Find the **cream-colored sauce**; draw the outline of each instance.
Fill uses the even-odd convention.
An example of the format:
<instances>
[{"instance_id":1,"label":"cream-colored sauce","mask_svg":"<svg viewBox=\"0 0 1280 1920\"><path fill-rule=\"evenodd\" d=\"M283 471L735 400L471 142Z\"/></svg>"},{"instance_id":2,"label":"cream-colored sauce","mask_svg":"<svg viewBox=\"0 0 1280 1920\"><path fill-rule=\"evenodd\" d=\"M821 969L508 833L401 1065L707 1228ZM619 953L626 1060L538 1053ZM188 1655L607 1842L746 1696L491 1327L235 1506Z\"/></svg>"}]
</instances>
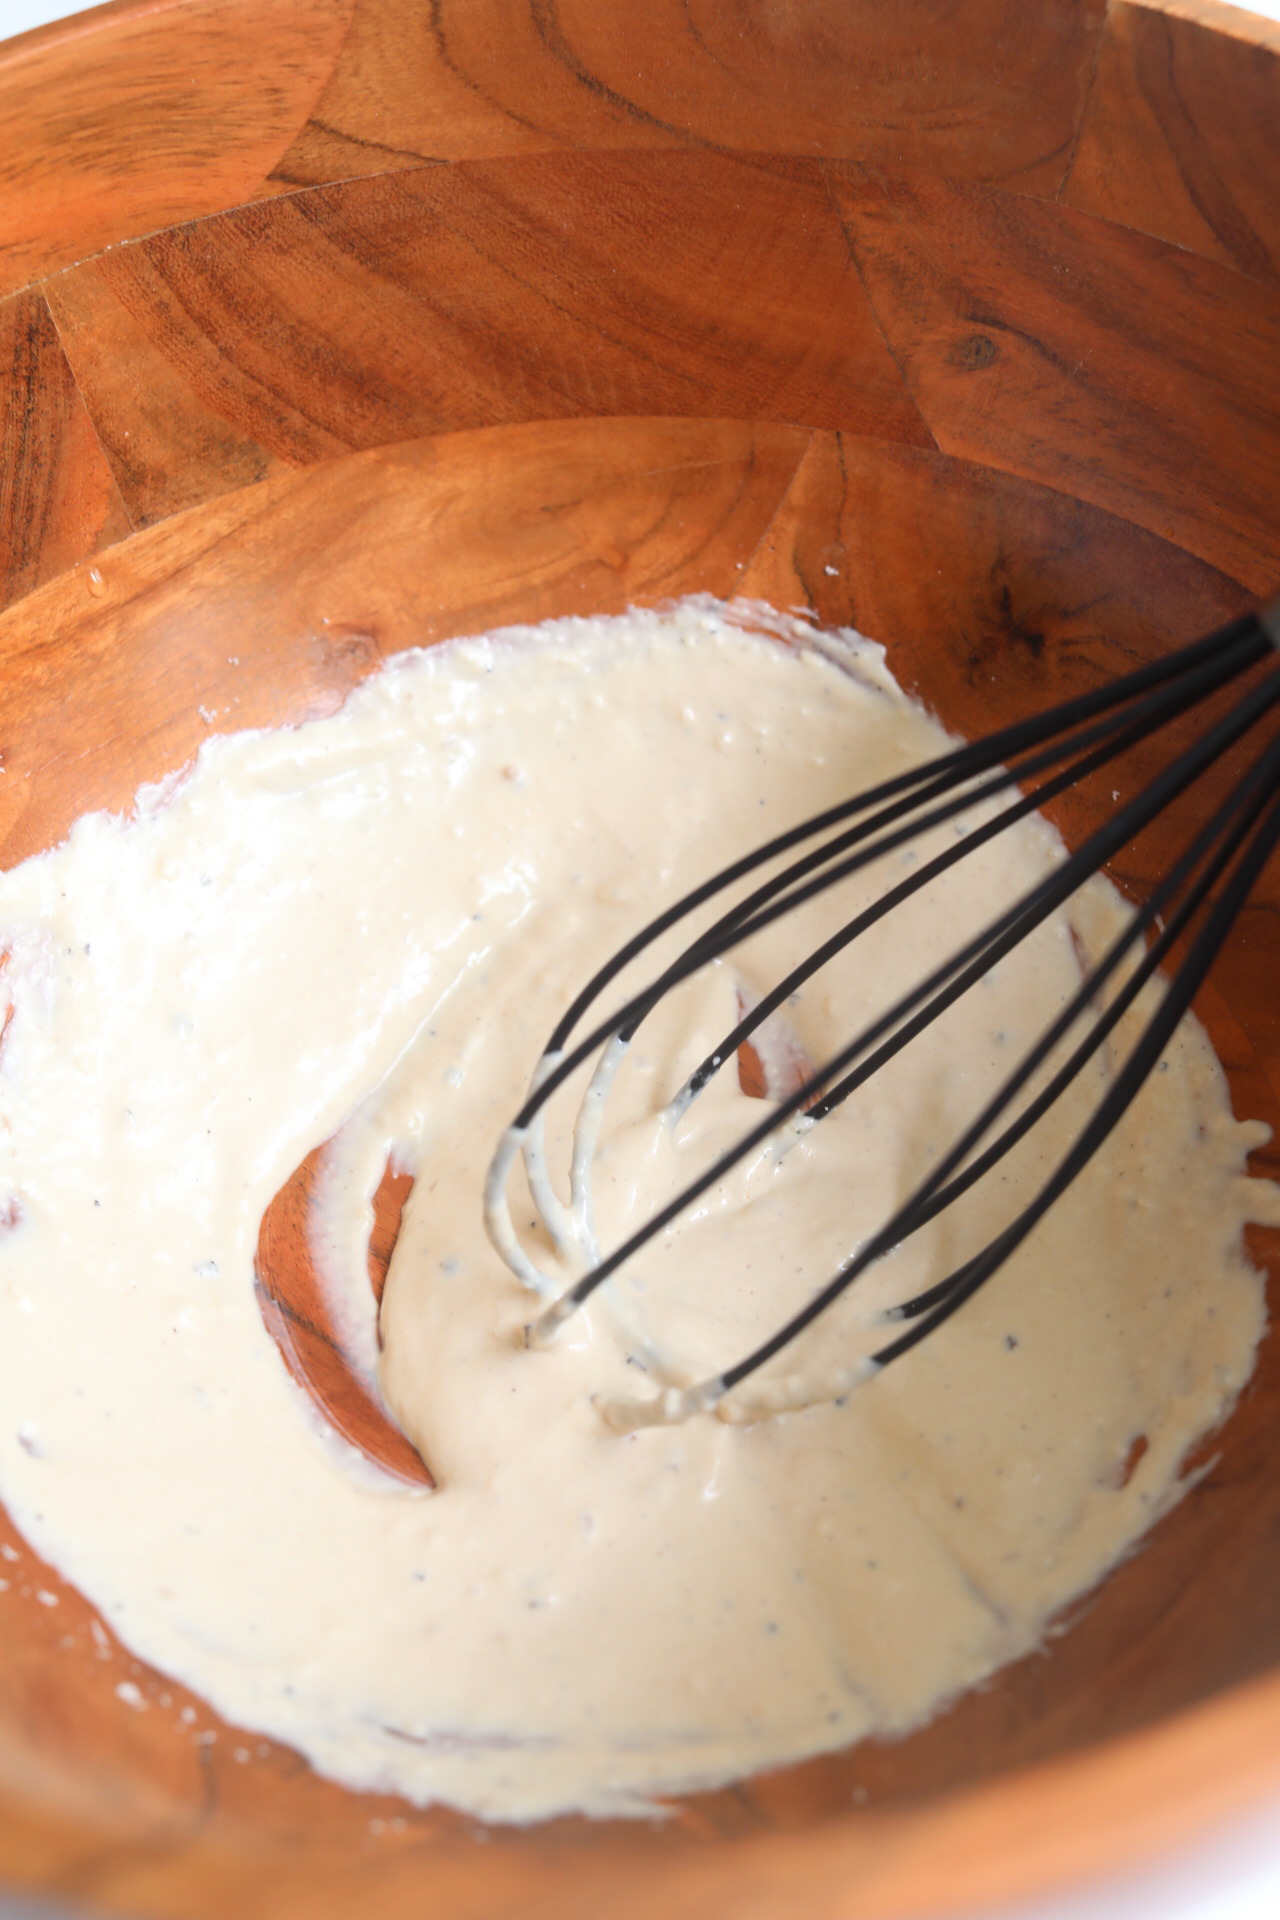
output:
<instances>
[{"instance_id":1,"label":"cream-colored sauce","mask_svg":"<svg viewBox=\"0 0 1280 1920\"><path fill-rule=\"evenodd\" d=\"M649 1390L629 1356L662 1349L672 1379L723 1366L822 1281L903 1195L1079 980L1076 938L1098 949L1120 908L1102 883L976 989L968 1005L780 1160L761 1157L644 1256L614 1304L598 1299L541 1352L522 1343L535 1304L491 1250L480 1213L484 1168L557 1018L597 963L663 905L746 846L945 745L941 729L895 690L876 648L847 636L836 660L744 630L752 618L703 601L616 621L570 622L402 657L324 722L210 741L188 779L139 796L135 819L84 818L63 847L0 878L1 989L12 1005L0 1073L0 1491L26 1536L90 1597L129 1647L341 1781L520 1821L568 1809L635 1814L667 1794L908 1726L1041 1639L1054 1612L1090 1586L1180 1494L1179 1462L1247 1379L1264 1319L1262 1281L1241 1252L1244 1220L1280 1217L1275 1190L1242 1171L1259 1129L1232 1120L1222 1074L1199 1027L1187 1022L1125 1123L1010 1264L936 1336L843 1403L738 1426L705 1417L619 1436L597 1400ZM440 1481L433 1494L391 1484L324 1431L261 1324L252 1264L263 1209L304 1155L346 1122L328 1191L327 1270L368 1370ZM604 1247L761 1110L726 1071L673 1131L654 1117L701 1052L851 898L768 934L643 1030L609 1105L593 1184ZM1032 820L863 941L790 1007L774 1047L820 1055L1062 854L1050 830ZM1104 1061L1054 1116L1055 1129L853 1290L781 1369L830 1369L883 1338L874 1310L953 1266L1010 1216L1098 1095ZM417 1173L383 1303L381 1357L362 1265L368 1205L389 1151ZM553 1106L547 1156L560 1166L573 1099ZM529 1223L513 1177L513 1216L540 1261L552 1257ZM803 627L756 612L756 622L803 643ZM1138 1434L1149 1446L1125 1487L1120 1471Z\"/></svg>"}]
</instances>

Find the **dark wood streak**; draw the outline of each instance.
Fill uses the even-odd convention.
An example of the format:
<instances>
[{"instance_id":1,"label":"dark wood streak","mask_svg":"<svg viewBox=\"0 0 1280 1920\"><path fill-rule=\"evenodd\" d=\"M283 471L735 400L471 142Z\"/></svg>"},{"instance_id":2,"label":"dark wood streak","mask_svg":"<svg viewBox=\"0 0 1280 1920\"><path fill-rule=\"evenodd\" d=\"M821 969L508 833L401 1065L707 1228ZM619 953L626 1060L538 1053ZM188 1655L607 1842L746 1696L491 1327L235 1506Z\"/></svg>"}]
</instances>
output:
<instances>
[{"instance_id":1,"label":"dark wood streak","mask_svg":"<svg viewBox=\"0 0 1280 1920\"><path fill-rule=\"evenodd\" d=\"M1235 266L1259 277L1274 277L1276 266L1268 249L1230 193L1210 152L1205 148L1188 104L1179 69L1192 53L1167 17L1155 13L1137 46L1137 75L1146 101L1160 121L1189 196ZM1280 114L1280 72L1274 72L1273 106ZM1185 51L1182 63L1177 59L1180 46Z\"/></svg>"},{"instance_id":2,"label":"dark wood streak","mask_svg":"<svg viewBox=\"0 0 1280 1920\"><path fill-rule=\"evenodd\" d=\"M536 135L540 130L536 119L500 102L478 84L475 78L466 71L465 64L454 59L448 30L445 23L444 13L447 0L429 0L429 13L430 27L437 55L442 65L469 91L481 98L487 105L497 107L504 117L528 132Z\"/></svg>"},{"instance_id":3,"label":"dark wood streak","mask_svg":"<svg viewBox=\"0 0 1280 1920\"><path fill-rule=\"evenodd\" d=\"M102 551L132 531L125 506L75 385L45 298L30 290L0 303L0 608L81 559Z\"/></svg>"},{"instance_id":4,"label":"dark wood streak","mask_svg":"<svg viewBox=\"0 0 1280 1920\"><path fill-rule=\"evenodd\" d=\"M539 40L560 66L595 99L616 110L637 126L653 130L676 141L699 145L717 144L701 140L687 128L682 128L638 105L636 101L613 87L585 64L572 47L561 25L557 0L529 0L530 16Z\"/></svg>"}]
</instances>

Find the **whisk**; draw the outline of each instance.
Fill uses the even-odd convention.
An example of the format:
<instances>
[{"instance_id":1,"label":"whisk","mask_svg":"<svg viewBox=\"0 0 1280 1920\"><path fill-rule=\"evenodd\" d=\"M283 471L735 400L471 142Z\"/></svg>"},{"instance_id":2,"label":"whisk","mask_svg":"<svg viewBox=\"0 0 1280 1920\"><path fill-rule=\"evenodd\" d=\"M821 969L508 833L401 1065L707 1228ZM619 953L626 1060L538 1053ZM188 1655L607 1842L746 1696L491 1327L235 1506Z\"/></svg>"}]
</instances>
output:
<instances>
[{"instance_id":1,"label":"whisk","mask_svg":"<svg viewBox=\"0 0 1280 1920\"><path fill-rule=\"evenodd\" d=\"M1072 1144L1022 1210L971 1258L883 1315L896 1329L884 1346L831 1373L824 1397L839 1398L937 1331L1009 1258L1105 1141L1158 1061L1280 838L1280 735L1259 725L1280 699L1280 598L1197 642L1078 698L944 755L847 800L751 851L680 899L636 934L590 980L558 1024L532 1077L529 1096L498 1144L485 1185L485 1220L492 1244L542 1305L525 1334L530 1345L544 1345L591 1296L736 1166L782 1129L797 1137L820 1123L916 1038L1247 735L1254 757L1229 794L1175 857L1073 994L971 1122L903 1202L800 1308L742 1357L707 1379L606 1406L612 1424L628 1429L727 1408L726 1397L791 1344L872 1266L948 1208L1003 1160L1079 1075L1153 979L1164 982L1158 1003ZM890 884L766 992L695 1068L665 1111L672 1125L761 1026L819 970L930 881L1131 748L1270 659L1241 698L1070 855L779 1099L739 1140L607 1254L595 1244L590 1173L609 1090L636 1032L664 998L699 970L843 879L980 803L1008 798L998 811ZM585 1035L573 1038L609 984L681 921L792 853ZM546 1163L542 1124L549 1099L595 1054L599 1055L574 1125L568 1204L555 1192ZM515 1156L522 1155L530 1193L557 1252L586 1269L567 1288L538 1267L513 1229L506 1194ZM772 1389L757 1382L751 1414L809 1403L783 1381ZM1080 1023L1088 1028L1020 1111L1015 1104ZM1185 947L1166 979L1160 969L1181 941Z\"/></svg>"}]
</instances>

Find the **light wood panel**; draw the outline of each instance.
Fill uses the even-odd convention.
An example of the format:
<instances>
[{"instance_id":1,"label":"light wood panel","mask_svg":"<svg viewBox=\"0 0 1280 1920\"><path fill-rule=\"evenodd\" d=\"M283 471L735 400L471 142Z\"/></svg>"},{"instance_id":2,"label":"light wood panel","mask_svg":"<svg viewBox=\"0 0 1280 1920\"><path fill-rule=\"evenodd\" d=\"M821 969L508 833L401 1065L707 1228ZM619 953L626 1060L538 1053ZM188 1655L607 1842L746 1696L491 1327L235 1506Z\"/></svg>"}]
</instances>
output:
<instances>
[{"instance_id":1,"label":"light wood panel","mask_svg":"<svg viewBox=\"0 0 1280 1920\"><path fill-rule=\"evenodd\" d=\"M0 43L0 125L7 130L0 156L0 294L123 238L233 204L255 189L304 121L331 70L350 19L352 0L257 0L251 9L236 0L131 0Z\"/></svg>"},{"instance_id":2,"label":"light wood panel","mask_svg":"<svg viewBox=\"0 0 1280 1920\"><path fill-rule=\"evenodd\" d=\"M1135 4L1140 4L1179 20L1189 21L1222 36L1240 41L1249 46L1266 46L1280 51L1280 21L1259 11L1252 5L1236 5L1227 0L1135 0Z\"/></svg>"},{"instance_id":3,"label":"light wood panel","mask_svg":"<svg viewBox=\"0 0 1280 1920\"><path fill-rule=\"evenodd\" d=\"M1100 0L1045 0L1031 8L1017 0L908 0L889 8L874 0L809 0L803 5L748 0L729 8L708 0L650 0L644 7L591 0L440 0L429 9L412 0L359 0L351 35L309 122L275 169L265 190L379 171L419 160L526 154L556 147L661 147L687 144L768 152L837 155L932 169L962 178L1012 180L1051 194L1061 182L1082 107L1104 11Z\"/></svg>"}]
</instances>

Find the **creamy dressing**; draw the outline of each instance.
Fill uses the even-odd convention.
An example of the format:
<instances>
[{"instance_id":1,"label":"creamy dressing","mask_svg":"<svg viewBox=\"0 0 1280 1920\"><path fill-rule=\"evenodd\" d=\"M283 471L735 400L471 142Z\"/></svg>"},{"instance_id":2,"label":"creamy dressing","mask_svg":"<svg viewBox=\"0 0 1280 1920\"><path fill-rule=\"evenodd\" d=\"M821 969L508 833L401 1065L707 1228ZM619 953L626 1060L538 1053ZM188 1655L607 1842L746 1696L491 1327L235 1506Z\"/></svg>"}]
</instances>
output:
<instances>
[{"instance_id":1,"label":"creamy dressing","mask_svg":"<svg viewBox=\"0 0 1280 1920\"><path fill-rule=\"evenodd\" d=\"M188 777L139 794L134 818L86 817L61 848L0 877L0 1023L0 1401L0 1493L28 1538L92 1599L128 1646L340 1781L506 1819L645 1812L666 1795L918 1724L951 1696L1039 1643L1053 1614L1096 1581L1181 1494L1180 1461L1247 1380L1264 1322L1263 1282L1241 1250L1245 1220L1280 1220L1275 1188L1244 1176L1244 1156L1266 1130L1232 1120L1223 1076L1200 1027L1188 1020L1125 1122L1013 1260L940 1333L843 1402L738 1425L705 1417L619 1435L600 1408L730 1363L827 1278L924 1172L1081 978L1079 954L1105 945L1122 907L1102 881L1000 967L930 1037L783 1156L756 1155L540 1351L523 1342L537 1305L489 1246L480 1208L485 1166L556 1020L598 963L660 908L750 845L949 744L857 635L818 644L799 621L698 599L666 611L522 630L400 657L326 721L209 741ZM660 1112L696 1060L856 897L845 892L719 965L642 1030L610 1099L594 1168L594 1236L607 1248L763 1111L727 1068L673 1128ZM255 1303L253 1261L262 1212L304 1155L342 1127L321 1263L354 1348L439 1483L434 1493L394 1484L334 1440L288 1375ZM761 1046L778 1075L824 1053L1063 856L1056 835L1034 819L960 866L803 991ZM1073 1135L1111 1069L1104 1058L1009 1165L869 1275L780 1362L775 1379L824 1379L884 1338L880 1309L946 1273L1009 1218ZM378 1322L363 1270L372 1196L389 1155L415 1175ZM512 1220L528 1254L562 1282L574 1272L541 1230L515 1175ZM578 1083L550 1112L546 1153L561 1200Z\"/></svg>"}]
</instances>

